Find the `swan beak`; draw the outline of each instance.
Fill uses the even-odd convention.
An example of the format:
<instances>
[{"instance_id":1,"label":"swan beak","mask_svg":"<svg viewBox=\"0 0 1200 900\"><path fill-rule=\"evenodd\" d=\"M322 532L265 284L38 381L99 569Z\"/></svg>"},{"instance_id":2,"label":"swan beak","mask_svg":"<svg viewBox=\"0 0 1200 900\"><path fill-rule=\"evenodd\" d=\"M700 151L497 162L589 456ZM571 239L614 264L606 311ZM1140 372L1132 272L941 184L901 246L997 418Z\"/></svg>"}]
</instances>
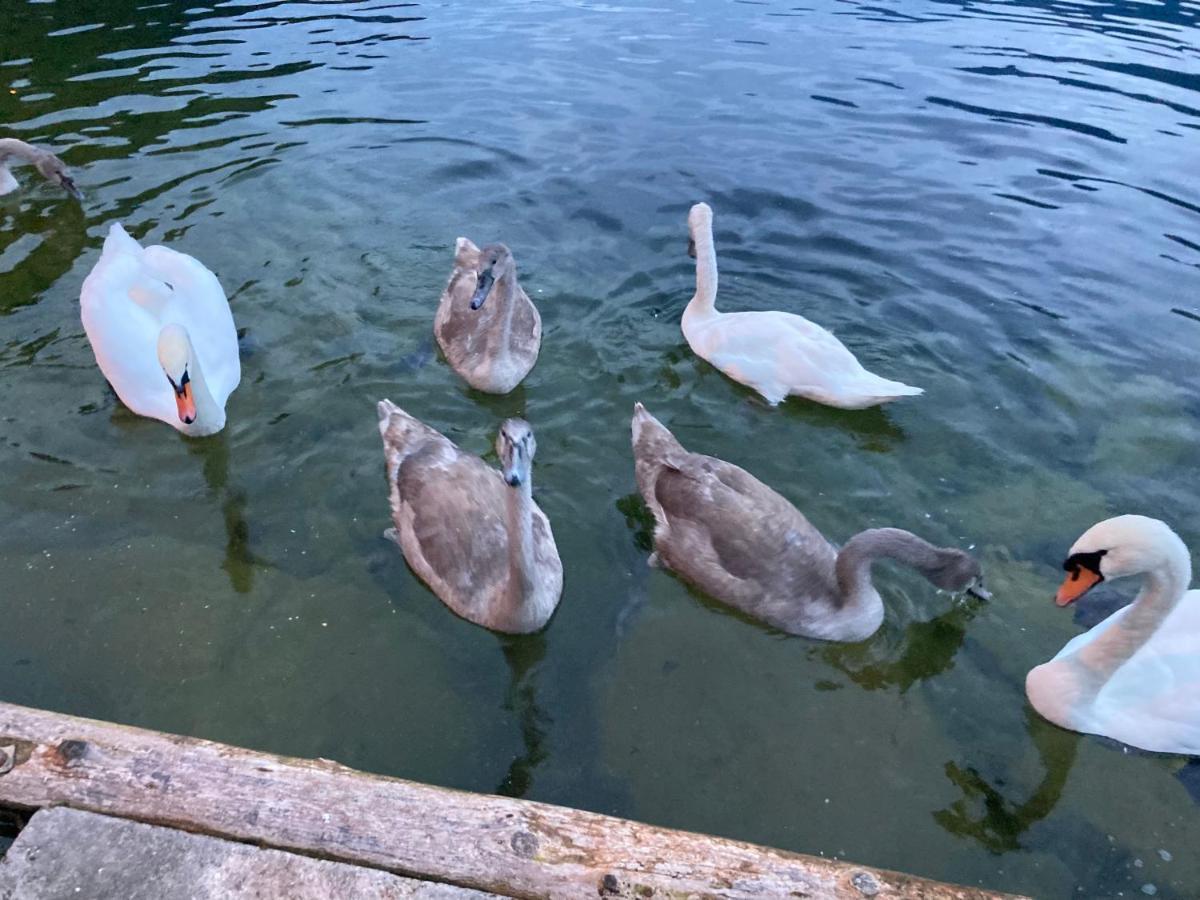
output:
<instances>
[{"instance_id":1,"label":"swan beak","mask_svg":"<svg viewBox=\"0 0 1200 900\"><path fill-rule=\"evenodd\" d=\"M190 425L195 421L196 415L196 408L194 403L191 385L190 382L185 384L182 389L176 391L176 400L179 419L184 423Z\"/></svg>"},{"instance_id":2,"label":"swan beak","mask_svg":"<svg viewBox=\"0 0 1200 900\"><path fill-rule=\"evenodd\" d=\"M1057 592L1055 599L1056 604L1060 607L1064 607L1079 598L1103 579L1101 575L1085 567L1081 566L1073 570L1064 580Z\"/></svg>"},{"instance_id":3,"label":"swan beak","mask_svg":"<svg viewBox=\"0 0 1200 900\"><path fill-rule=\"evenodd\" d=\"M977 580L966 588L966 593L981 600L989 601L993 598L991 592L985 589L982 580Z\"/></svg>"},{"instance_id":4,"label":"swan beak","mask_svg":"<svg viewBox=\"0 0 1200 900\"><path fill-rule=\"evenodd\" d=\"M477 274L477 287L469 305L472 310L478 310L484 303L494 283L494 276L490 268Z\"/></svg>"},{"instance_id":5,"label":"swan beak","mask_svg":"<svg viewBox=\"0 0 1200 900\"><path fill-rule=\"evenodd\" d=\"M82 201L83 197L82 193L76 185L73 178L64 175L61 179L61 185L68 194L78 201Z\"/></svg>"},{"instance_id":6,"label":"swan beak","mask_svg":"<svg viewBox=\"0 0 1200 900\"><path fill-rule=\"evenodd\" d=\"M522 481L520 474L516 470L504 473L504 479L509 486L516 487L520 486Z\"/></svg>"},{"instance_id":7,"label":"swan beak","mask_svg":"<svg viewBox=\"0 0 1200 900\"><path fill-rule=\"evenodd\" d=\"M690 258L696 258L696 247L694 239L689 237L688 247L687 251Z\"/></svg>"}]
</instances>

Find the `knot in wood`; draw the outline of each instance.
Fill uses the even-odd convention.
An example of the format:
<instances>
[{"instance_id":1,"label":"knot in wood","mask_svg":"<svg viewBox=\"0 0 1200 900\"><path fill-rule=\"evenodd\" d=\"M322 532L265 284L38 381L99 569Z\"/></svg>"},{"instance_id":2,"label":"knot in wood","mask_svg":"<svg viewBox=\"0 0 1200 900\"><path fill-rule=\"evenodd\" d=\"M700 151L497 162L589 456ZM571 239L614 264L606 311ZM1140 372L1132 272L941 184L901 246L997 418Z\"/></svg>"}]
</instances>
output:
<instances>
[{"instance_id":1,"label":"knot in wood","mask_svg":"<svg viewBox=\"0 0 1200 900\"><path fill-rule=\"evenodd\" d=\"M851 879L852 885L863 895L869 897L874 897L880 893L881 887L877 879L869 873L865 872L858 872L853 875Z\"/></svg>"},{"instance_id":2,"label":"knot in wood","mask_svg":"<svg viewBox=\"0 0 1200 900\"><path fill-rule=\"evenodd\" d=\"M519 831L514 833L510 841L510 845L515 853L520 856L527 859L532 859L537 853L539 846L539 842L535 835L527 831Z\"/></svg>"},{"instance_id":3,"label":"knot in wood","mask_svg":"<svg viewBox=\"0 0 1200 900\"><path fill-rule=\"evenodd\" d=\"M60 742L54 749L55 762L64 767L72 767L87 755L89 748L87 741L69 739Z\"/></svg>"},{"instance_id":4,"label":"knot in wood","mask_svg":"<svg viewBox=\"0 0 1200 900\"><path fill-rule=\"evenodd\" d=\"M613 896L619 893L620 889L620 885L616 876L611 873L607 873L602 877L598 892L601 897Z\"/></svg>"}]
</instances>

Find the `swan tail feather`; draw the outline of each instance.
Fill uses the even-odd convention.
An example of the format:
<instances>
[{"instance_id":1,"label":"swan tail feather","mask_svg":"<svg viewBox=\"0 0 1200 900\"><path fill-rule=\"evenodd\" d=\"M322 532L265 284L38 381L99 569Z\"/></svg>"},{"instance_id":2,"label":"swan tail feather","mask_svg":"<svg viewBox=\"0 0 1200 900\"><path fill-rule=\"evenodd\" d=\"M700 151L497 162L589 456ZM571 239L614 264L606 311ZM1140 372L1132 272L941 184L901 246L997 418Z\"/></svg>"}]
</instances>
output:
<instances>
[{"instance_id":1,"label":"swan tail feather","mask_svg":"<svg viewBox=\"0 0 1200 900\"><path fill-rule=\"evenodd\" d=\"M102 252L102 258L123 255L132 255L139 256L143 251L142 246L133 238L127 232L119 222L114 222L110 227L109 232L105 239Z\"/></svg>"},{"instance_id":2,"label":"swan tail feather","mask_svg":"<svg viewBox=\"0 0 1200 900\"><path fill-rule=\"evenodd\" d=\"M868 372L865 378L859 380L845 395L837 405L852 409L859 409L890 402L906 397L923 395L924 390L901 382L883 378Z\"/></svg>"}]
</instances>

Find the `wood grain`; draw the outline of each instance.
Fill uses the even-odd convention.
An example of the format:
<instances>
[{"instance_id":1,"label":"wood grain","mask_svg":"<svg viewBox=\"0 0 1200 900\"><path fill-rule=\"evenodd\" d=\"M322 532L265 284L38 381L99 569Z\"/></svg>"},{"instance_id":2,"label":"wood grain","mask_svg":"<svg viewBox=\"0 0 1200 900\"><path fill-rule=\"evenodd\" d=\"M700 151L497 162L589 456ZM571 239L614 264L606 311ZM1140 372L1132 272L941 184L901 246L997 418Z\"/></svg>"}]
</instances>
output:
<instances>
[{"instance_id":1,"label":"wood grain","mask_svg":"<svg viewBox=\"0 0 1200 900\"><path fill-rule=\"evenodd\" d=\"M59 805L381 869L403 875L522 898L639 897L749 898L784 897L908 900L996 900L1004 895L702 835L682 832L546 804L457 791L357 772L330 761L290 759L228 746L0 703L0 745L16 745L13 769L0 777L0 805L30 810Z\"/></svg>"}]
</instances>

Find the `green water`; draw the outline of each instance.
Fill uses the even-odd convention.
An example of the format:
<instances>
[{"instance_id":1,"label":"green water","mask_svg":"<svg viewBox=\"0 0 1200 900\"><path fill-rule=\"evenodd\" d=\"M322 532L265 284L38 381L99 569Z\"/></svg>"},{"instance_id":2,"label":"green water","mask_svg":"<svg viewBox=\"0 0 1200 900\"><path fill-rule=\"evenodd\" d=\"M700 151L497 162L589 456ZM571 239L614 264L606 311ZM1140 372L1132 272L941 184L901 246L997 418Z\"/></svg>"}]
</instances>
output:
<instances>
[{"instance_id":1,"label":"green water","mask_svg":"<svg viewBox=\"0 0 1200 900\"><path fill-rule=\"evenodd\" d=\"M1200 188L1195 165L1200 113L1200 32L1195 4L882 2L622 4L168 3L0 3L0 119L6 133L60 148L87 197L81 207L18 168L23 190L0 201L0 698L480 791L496 791L1042 897L1200 895L1200 812L1179 778L1185 759L1141 754L1044 724L1024 700L1023 676L1084 627L1050 601L1066 549L1094 521L1124 511L1160 516L1199 549ZM648 525L635 493L627 421L639 398L691 448L736 461L793 500L834 541L885 523L978 552L996 599L989 605L938 594L911 573L879 566L887 622L863 645L833 646L784 636L742 620L647 566ZM373 402L385 395L474 452L487 452L500 418L521 413L538 431L535 495L553 523L567 578L560 610L542 635L503 639L455 618L418 582L380 532L390 523ZM244 337L243 377L221 436L192 441L122 408L96 368L78 317L78 291L113 220L140 238L191 253L219 274ZM698 198L714 205L723 309L790 309L832 328L872 370L926 388L926 396L882 409L845 413L794 400L773 411L689 353L677 323L694 285L684 217ZM541 361L519 390L501 399L470 392L433 351L432 318L458 235L509 243L546 326ZM1132 596L1120 583L1097 600Z\"/></svg>"}]
</instances>

